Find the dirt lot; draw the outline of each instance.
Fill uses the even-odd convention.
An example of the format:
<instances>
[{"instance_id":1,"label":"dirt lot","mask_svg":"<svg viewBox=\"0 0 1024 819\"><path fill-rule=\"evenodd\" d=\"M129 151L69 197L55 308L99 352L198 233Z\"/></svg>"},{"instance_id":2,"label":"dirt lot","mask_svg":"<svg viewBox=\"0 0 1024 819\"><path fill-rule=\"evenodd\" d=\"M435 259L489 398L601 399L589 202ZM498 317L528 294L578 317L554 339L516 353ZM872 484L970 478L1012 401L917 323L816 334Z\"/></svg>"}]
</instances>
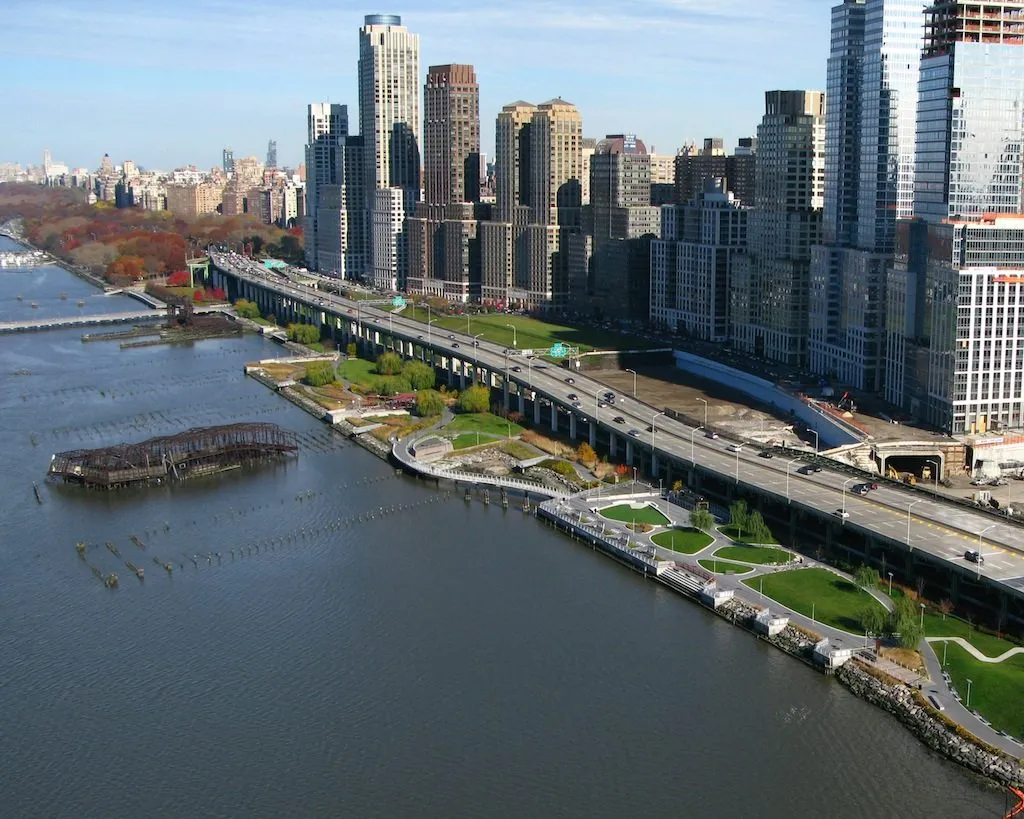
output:
<instances>
[{"instance_id":1,"label":"dirt lot","mask_svg":"<svg viewBox=\"0 0 1024 819\"><path fill-rule=\"evenodd\" d=\"M710 381L699 379L672 366L650 367L640 366L636 380L637 397L655 407L668 407L700 423L704 422L706 401L708 425L740 437L763 443L774 441L795 445L800 441L791 428L792 420L776 408L760 405L748 396ZM623 371L607 370L603 371L588 371L588 375L607 384L621 394L631 394L633 387L633 374Z\"/></svg>"}]
</instances>

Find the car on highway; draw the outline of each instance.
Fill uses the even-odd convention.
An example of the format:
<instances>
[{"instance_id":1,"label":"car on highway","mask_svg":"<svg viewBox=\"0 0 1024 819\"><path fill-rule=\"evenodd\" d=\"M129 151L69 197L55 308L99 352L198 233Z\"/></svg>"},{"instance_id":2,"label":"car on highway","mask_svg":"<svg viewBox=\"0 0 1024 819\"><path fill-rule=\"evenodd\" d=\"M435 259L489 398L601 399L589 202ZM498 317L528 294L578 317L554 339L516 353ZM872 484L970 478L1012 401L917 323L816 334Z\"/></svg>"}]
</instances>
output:
<instances>
[{"instance_id":1,"label":"car on highway","mask_svg":"<svg viewBox=\"0 0 1024 819\"><path fill-rule=\"evenodd\" d=\"M613 419L615 423L621 424L625 424L625 418L622 416L617 416Z\"/></svg>"},{"instance_id":2,"label":"car on highway","mask_svg":"<svg viewBox=\"0 0 1024 819\"><path fill-rule=\"evenodd\" d=\"M451 345L453 349L457 349L461 346L456 342Z\"/></svg>"},{"instance_id":3,"label":"car on highway","mask_svg":"<svg viewBox=\"0 0 1024 819\"><path fill-rule=\"evenodd\" d=\"M845 520L850 516L849 512L844 509L841 508L834 510L833 515Z\"/></svg>"},{"instance_id":4,"label":"car on highway","mask_svg":"<svg viewBox=\"0 0 1024 819\"><path fill-rule=\"evenodd\" d=\"M871 484L866 484L869 490L875 490L879 489L879 484L877 483L869 483Z\"/></svg>"},{"instance_id":5,"label":"car on highway","mask_svg":"<svg viewBox=\"0 0 1024 819\"><path fill-rule=\"evenodd\" d=\"M578 408L582 407L582 403L578 400L574 401L573 402L573 407Z\"/></svg>"},{"instance_id":6,"label":"car on highway","mask_svg":"<svg viewBox=\"0 0 1024 819\"><path fill-rule=\"evenodd\" d=\"M707 431L704 436L710 439L718 439L719 436L717 432L711 431Z\"/></svg>"},{"instance_id":7,"label":"car on highway","mask_svg":"<svg viewBox=\"0 0 1024 819\"><path fill-rule=\"evenodd\" d=\"M867 495L870 489L868 484L860 484L854 486L852 491L859 496L863 496Z\"/></svg>"},{"instance_id":8,"label":"car on highway","mask_svg":"<svg viewBox=\"0 0 1024 819\"><path fill-rule=\"evenodd\" d=\"M727 447L727 451L737 453L741 452L743 448L741 444L729 444Z\"/></svg>"},{"instance_id":9,"label":"car on highway","mask_svg":"<svg viewBox=\"0 0 1024 819\"><path fill-rule=\"evenodd\" d=\"M574 393L569 393L567 397L571 400L574 401L578 400L578 395Z\"/></svg>"},{"instance_id":10,"label":"car on highway","mask_svg":"<svg viewBox=\"0 0 1024 819\"><path fill-rule=\"evenodd\" d=\"M575 379L571 377L567 377L564 379L566 383L570 385L574 385L575 383Z\"/></svg>"},{"instance_id":11,"label":"car on highway","mask_svg":"<svg viewBox=\"0 0 1024 819\"><path fill-rule=\"evenodd\" d=\"M631 436L636 437L640 435L640 430L636 428L633 428L629 430L628 434Z\"/></svg>"},{"instance_id":12,"label":"car on highway","mask_svg":"<svg viewBox=\"0 0 1024 819\"><path fill-rule=\"evenodd\" d=\"M770 459L774 457L774 453L770 450L763 450L759 453L759 457L767 459Z\"/></svg>"},{"instance_id":13,"label":"car on highway","mask_svg":"<svg viewBox=\"0 0 1024 819\"><path fill-rule=\"evenodd\" d=\"M448 337L449 340L453 340L455 339L455 335L453 334L449 334Z\"/></svg>"},{"instance_id":14,"label":"car on highway","mask_svg":"<svg viewBox=\"0 0 1024 819\"><path fill-rule=\"evenodd\" d=\"M606 401L610 402L614 402L615 398L614 392L606 391L602 396Z\"/></svg>"},{"instance_id":15,"label":"car on highway","mask_svg":"<svg viewBox=\"0 0 1024 819\"><path fill-rule=\"evenodd\" d=\"M603 408L608 406L607 402L603 401L604 400L599 400L597 404L598 408Z\"/></svg>"},{"instance_id":16,"label":"car on highway","mask_svg":"<svg viewBox=\"0 0 1024 819\"><path fill-rule=\"evenodd\" d=\"M965 560L980 565L984 564L984 556L977 550L967 550L964 554Z\"/></svg>"},{"instance_id":17,"label":"car on highway","mask_svg":"<svg viewBox=\"0 0 1024 819\"><path fill-rule=\"evenodd\" d=\"M512 369L512 371L517 373L521 372L521 367L519 366L514 366L510 369Z\"/></svg>"},{"instance_id":18,"label":"car on highway","mask_svg":"<svg viewBox=\"0 0 1024 819\"><path fill-rule=\"evenodd\" d=\"M474 340L473 344L475 347L479 347L480 345L480 341L478 340Z\"/></svg>"},{"instance_id":19,"label":"car on highway","mask_svg":"<svg viewBox=\"0 0 1024 819\"><path fill-rule=\"evenodd\" d=\"M418 334L417 337L417 339L421 340L423 339L423 335L422 334Z\"/></svg>"}]
</instances>

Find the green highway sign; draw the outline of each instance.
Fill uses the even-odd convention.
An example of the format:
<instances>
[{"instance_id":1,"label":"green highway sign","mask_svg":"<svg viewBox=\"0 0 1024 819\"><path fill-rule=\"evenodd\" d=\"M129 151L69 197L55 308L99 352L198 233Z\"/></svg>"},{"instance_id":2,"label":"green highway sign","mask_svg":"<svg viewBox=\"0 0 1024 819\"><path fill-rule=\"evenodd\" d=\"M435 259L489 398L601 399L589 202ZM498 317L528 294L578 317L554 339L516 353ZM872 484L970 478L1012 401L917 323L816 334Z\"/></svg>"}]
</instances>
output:
<instances>
[{"instance_id":1,"label":"green highway sign","mask_svg":"<svg viewBox=\"0 0 1024 819\"><path fill-rule=\"evenodd\" d=\"M395 296L391 303L393 307L397 308L401 308L406 306L406 300L401 296Z\"/></svg>"},{"instance_id":2,"label":"green highway sign","mask_svg":"<svg viewBox=\"0 0 1024 819\"><path fill-rule=\"evenodd\" d=\"M559 342L551 346L548 354L553 358L561 358L566 356L568 351L563 343Z\"/></svg>"}]
</instances>

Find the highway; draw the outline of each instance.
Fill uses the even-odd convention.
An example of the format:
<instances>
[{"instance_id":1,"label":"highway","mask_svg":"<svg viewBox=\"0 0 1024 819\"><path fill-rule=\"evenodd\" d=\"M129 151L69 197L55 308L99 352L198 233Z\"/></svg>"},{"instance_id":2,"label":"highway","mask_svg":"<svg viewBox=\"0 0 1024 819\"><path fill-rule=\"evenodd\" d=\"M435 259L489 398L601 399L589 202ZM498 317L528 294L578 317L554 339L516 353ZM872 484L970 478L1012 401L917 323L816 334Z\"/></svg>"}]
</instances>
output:
<instances>
[{"instance_id":1,"label":"highway","mask_svg":"<svg viewBox=\"0 0 1024 819\"><path fill-rule=\"evenodd\" d=\"M981 512L944 503L886 483L862 497L849 491L864 481L827 468L810 475L798 471L804 462L760 457L756 447L743 446L739 452L728 451L731 442L706 438L700 430L662 415L661 410L628 395L617 395L613 407L597 408L598 396L610 388L583 373L569 371L538 359L529 370L520 359L521 372L506 372L509 379L558 404L561 411L576 413L578 424L594 418L604 430L616 433L623 445L633 429L637 430L634 445L650 450L653 441L659 458L667 454L680 461L690 461L740 483L755 486L793 504L831 515L836 525L857 528L896 540L1006 587L1016 596L1024 598L1024 551L1020 546L1024 529ZM210 253L217 267L318 309L354 320L426 345L428 329L422 323L290 281L249 260L220 253ZM513 351L482 339L476 348L471 337L455 331L434 329L429 342L438 352L475 362L499 374L518 364ZM965 551L977 548L984 557L983 565L966 561ZM583 406L573 408L569 393L578 394ZM587 439L587 427L582 427L581 439ZM450 350L453 342L460 344L458 351ZM625 423L615 423L614 417L621 416ZM848 517L839 517L838 510L845 510Z\"/></svg>"}]
</instances>

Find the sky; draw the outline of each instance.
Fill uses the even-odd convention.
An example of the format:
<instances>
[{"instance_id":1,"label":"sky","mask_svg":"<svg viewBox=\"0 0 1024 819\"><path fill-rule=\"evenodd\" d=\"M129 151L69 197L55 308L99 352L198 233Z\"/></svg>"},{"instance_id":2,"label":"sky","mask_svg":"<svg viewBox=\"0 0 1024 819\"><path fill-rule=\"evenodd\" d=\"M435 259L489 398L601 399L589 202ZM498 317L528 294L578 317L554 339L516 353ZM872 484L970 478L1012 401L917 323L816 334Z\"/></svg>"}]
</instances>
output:
<instances>
[{"instance_id":1,"label":"sky","mask_svg":"<svg viewBox=\"0 0 1024 819\"><path fill-rule=\"evenodd\" d=\"M502 105L520 99L538 103L559 95L578 106L586 137L631 131L662 155L707 136L723 136L730 150L740 136L753 135L763 112L763 92L770 89L824 88L831 2L823 0L407 0L382 7L349 0L133 0L6 0L0 37L0 69L6 85L0 113L0 163L41 164L43 148L50 147L54 161L96 169L104 152L117 163L129 158L144 168L168 169L191 163L205 169L220 163L222 147L232 146L235 157L254 155L264 160L268 139L277 139L279 164L296 167L303 157L307 103L325 101L348 104L350 123L357 123L358 29L367 13L396 13L420 39L421 76L430 64L473 63L481 88L481 151L493 157L494 120Z\"/></svg>"}]
</instances>

